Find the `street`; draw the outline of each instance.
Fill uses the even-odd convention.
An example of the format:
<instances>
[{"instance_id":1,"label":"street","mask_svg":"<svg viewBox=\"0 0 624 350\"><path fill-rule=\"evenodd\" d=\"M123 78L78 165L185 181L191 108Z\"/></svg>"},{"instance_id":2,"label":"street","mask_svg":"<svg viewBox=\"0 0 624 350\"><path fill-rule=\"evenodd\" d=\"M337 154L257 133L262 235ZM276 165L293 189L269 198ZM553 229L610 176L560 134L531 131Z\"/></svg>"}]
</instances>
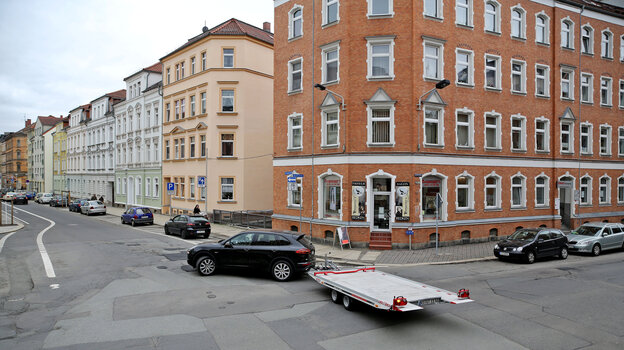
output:
<instances>
[{"instance_id":1,"label":"street","mask_svg":"<svg viewBox=\"0 0 624 350\"><path fill-rule=\"evenodd\" d=\"M476 302L460 305L428 305L424 310L403 314L375 310L362 306L351 313L329 299L329 290L305 276L283 284L270 279L268 274L232 273L201 277L186 264L186 249L205 240L186 240L164 234L161 226L122 226L118 217L111 215L91 217L32 203L16 210L16 216L29 223L5 241L0 254L0 349L383 349L621 349L624 345L624 273L624 251L606 252L598 257L571 255L567 260L545 259L532 265L493 261L482 261L462 264L380 267L384 271L453 291L466 287ZM51 267L43 262L47 253ZM36 244L39 235L43 245Z\"/></svg>"}]
</instances>

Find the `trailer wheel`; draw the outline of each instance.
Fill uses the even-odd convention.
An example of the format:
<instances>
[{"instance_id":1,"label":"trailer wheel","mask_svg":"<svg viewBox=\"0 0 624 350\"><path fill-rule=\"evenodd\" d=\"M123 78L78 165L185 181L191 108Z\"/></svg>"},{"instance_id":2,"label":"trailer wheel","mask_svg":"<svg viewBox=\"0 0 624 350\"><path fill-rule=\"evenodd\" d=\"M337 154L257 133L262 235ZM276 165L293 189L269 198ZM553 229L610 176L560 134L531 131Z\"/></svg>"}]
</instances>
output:
<instances>
[{"instance_id":1,"label":"trailer wheel","mask_svg":"<svg viewBox=\"0 0 624 350\"><path fill-rule=\"evenodd\" d=\"M343 305L346 310L350 311L354 310L355 304L354 300L350 297L346 295L343 295L342 297Z\"/></svg>"},{"instance_id":2,"label":"trailer wheel","mask_svg":"<svg viewBox=\"0 0 624 350\"><path fill-rule=\"evenodd\" d=\"M337 304L340 303L341 295L342 294L337 291L332 289L331 292L331 298L332 302Z\"/></svg>"}]
</instances>

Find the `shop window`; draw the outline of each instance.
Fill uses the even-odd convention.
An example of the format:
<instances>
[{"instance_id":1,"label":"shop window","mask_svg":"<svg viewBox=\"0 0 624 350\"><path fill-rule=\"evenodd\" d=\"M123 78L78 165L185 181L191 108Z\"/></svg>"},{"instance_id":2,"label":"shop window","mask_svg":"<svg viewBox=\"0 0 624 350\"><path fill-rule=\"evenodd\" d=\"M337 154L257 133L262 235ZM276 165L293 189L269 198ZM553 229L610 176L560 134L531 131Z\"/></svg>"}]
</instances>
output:
<instances>
[{"instance_id":1,"label":"shop window","mask_svg":"<svg viewBox=\"0 0 624 350\"><path fill-rule=\"evenodd\" d=\"M323 195L323 218L336 219L340 219L341 215L341 179L337 176L333 175L329 175L322 179L323 183L323 189L322 187Z\"/></svg>"}]
</instances>

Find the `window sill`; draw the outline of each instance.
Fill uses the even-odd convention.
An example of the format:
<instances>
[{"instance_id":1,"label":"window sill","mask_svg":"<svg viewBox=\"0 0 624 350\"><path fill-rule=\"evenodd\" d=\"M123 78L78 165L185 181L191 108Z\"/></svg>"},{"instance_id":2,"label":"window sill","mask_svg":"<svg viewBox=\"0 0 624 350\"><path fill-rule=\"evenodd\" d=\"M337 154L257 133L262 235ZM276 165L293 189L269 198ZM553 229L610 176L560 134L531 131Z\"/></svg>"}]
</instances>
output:
<instances>
[{"instance_id":1,"label":"window sill","mask_svg":"<svg viewBox=\"0 0 624 350\"><path fill-rule=\"evenodd\" d=\"M426 19L431 20L442 23L444 19L445 18L438 17L427 15L426 14L422 16Z\"/></svg>"},{"instance_id":2,"label":"window sill","mask_svg":"<svg viewBox=\"0 0 624 350\"><path fill-rule=\"evenodd\" d=\"M287 151L290 152L301 152L302 150L302 148L287 148Z\"/></svg>"},{"instance_id":3,"label":"window sill","mask_svg":"<svg viewBox=\"0 0 624 350\"><path fill-rule=\"evenodd\" d=\"M297 40L303 38L303 35L301 35L294 37L290 37L288 38L288 42L296 41Z\"/></svg>"},{"instance_id":4,"label":"window sill","mask_svg":"<svg viewBox=\"0 0 624 350\"><path fill-rule=\"evenodd\" d=\"M473 146L464 146L456 145L456 149L461 150L473 150L476 148Z\"/></svg>"},{"instance_id":5,"label":"window sill","mask_svg":"<svg viewBox=\"0 0 624 350\"><path fill-rule=\"evenodd\" d=\"M219 160L237 160L238 158L239 157L231 156L220 156L216 158Z\"/></svg>"},{"instance_id":6,"label":"window sill","mask_svg":"<svg viewBox=\"0 0 624 350\"><path fill-rule=\"evenodd\" d=\"M500 37L501 35L501 33L497 31L491 31L486 29L485 32L487 34L498 36Z\"/></svg>"},{"instance_id":7,"label":"window sill","mask_svg":"<svg viewBox=\"0 0 624 350\"><path fill-rule=\"evenodd\" d=\"M561 151L561 153L560 151L561 155L568 155L566 156L574 155L574 152L570 151Z\"/></svg>"},{"instance_id":8,"label":"window sill","mask_svg":"<svg viewBox=\"0 0 624 350\"><path fill-rule=\"evenodd\" d=\"M468 213L475 213L475 210L471 208L467 208L469 209L456 209L455 213L459 214Z\"/></svg>"},{"instance_id":9,"label":"window sill","mask_svg":"<svg viewBox=\"0 0 624 350\"><path fill-rule=\"evenodd\" d=\"M321 145L321 149L338 149L340 145L339 144L337 145Z\"/></svg>"},{"instance_id":10,"label":"window sill","mask_svg":"<svg viewBox=\"0 0 624 350\"><path fill-rule=\"evenodd\" d=\"M579 207L584 208L591 208L594 206L590 203L583 203L579 205L581 206Z\"/></svg>"},{"instance_id":11,"label":"window sill","mask_svg":"<svg viewBox=\"0 0 624 350\"><path fill-rule=\"evenodd\" d=\"M574 50L574 48L573 47L561 46L561 49L567 51L573 52Z\"/></svg>"},{"instance_id":12,"label":"window sill","mask_svg":"<svg viewBox=\"0 0 624 350\"><path fill-rule=\"evenodd\" d=\"M535 97L541 99L546 99L546 100L550 99L550 96L548 95L537 95L536 93Z\"/></svg>"},{"instance_id":13,"label":"window sill","mask_svg":"<svg viewBox=\"0 0 624 350\"><path fill-rule=\"evenodd\" d=\"M572 98L561 97L561 101L572 102L574 102L574 99Z\"/></svg>"},{"instance_id":14,"label":"window sill","mask_svg":"<svg viewBox=\"0 0 624 350\"><path fill-rule=\"evenodd\" d=\"M217 112L217 115L220 116L237 116L238 114L238 112Z\"/></svg>"},{"instance_id":15,"label":"window sill","mask_svg":"<svg viewBox=\"0 0 624 350\"><path fill-rule=\"evenodd\" d=\"M436 83L445 78L442 77L438 78L434 77L430 77L424 76L423 79L428 82L432 82Z\"/></svg>"},{"instance_id":16,"label":"window sill","mask_svg":"<svg viewBox=\"0 0 624 350\"><path fill-rule=\"evenodd\" d=\"M395 144L393 143L367 143L367 147L394 147Z\"/></svg>"},{"instance_id":17,"label":"window sill","mask_svg":"<svg viewBox=\"0 0 624 350\"><path fill-rule=\"evenodd\" d=\"M601 203L600 202L599 207L610 207L611 205L611 203Z\"/></svg>"},{"instance_id":18,"label":"window sill","mask_svg":"<svg viewBox=\"0 0 624 350\"><path fill-rule=\"evenodd\" d=\"M327 87L327 86L331 86L339 84L340 80L334 80L336 81L332 81L326 82L327 81L322 81L321 84Z\"/></svg>"},{"instance_id":19,"label":"window sill","mask_svg":"<svg viewBox=\"0 0 624 350\"><path fill-rule=\"evenodd\" d=\"M336 20L336 21L329 23L322 24L321 28L323 29L331 27L337 25L340 21L341 20Z\"/></svg>"},{"instance_id":20,"label":"window sill","mask_svg":"<svg viewBox=\"0 0 624 350\"><path fill-rule=\"evenodd\" d=\"M542 206L535 206L535 209L541 210L550 209L550 207L549 206L545 206L541 205Z\"/></svg>"},{"instance_id":21,"label":"window sill","mask_svg":"<svg viewBox=\"0 0 624 350\"><path fill-rule=\"evenodd\" d=\"M511 36L511 39L514 40L522 42L526 42L526 38L524 37Z\"/></svg>"},{"instance_id":22,"label":"window sill","mask_svg":"<svg viewBox=\"0 0 624 350\"><path fill-rule=\"evenodd\" d=\"M425 148L434 148L443 149L444 147L443 143L442 145L438 144L432 144L424 143L423 146Z\"/></svg>"},{"instance_id":23,"label":"window sill","mask_svg":"<svg viewBox=\"0 0 624 350\"><path fill-rule=\"evenodd\" d=\"M391 81L395 79L395 77L393 76L387 76L379 77L367 76L367 80L370 81Z\"/></svg>"},{"instance_id":24,"label":"window sill","mask_svg":"<svg viewBox=\"0 0 624 350\"><path fill-rule=\"evenodd\" d=\"M300 90L295 90L289 91L286 93L290 96L295 95L303 93L303 89L298 89Z\"/></svg>"},{"instance_id":25,"label":"window sill","mask_svg":"<svg viewBox=\"0 0 624 350\"><path fill-rule=\"evenodd\" d=\"M497 148L485 147L484 151L497 152L502 152L502 148Z\"/></svg>"},{"instance_id":26,"label":"window sill","mask_svg":"<svg viewBox=\"0 0 624 350\"><path fill-rule=\"evenodd\" d=\"M514 206L516 207L511 207L510 210L527 210L527 207L525 206Z\"/></svg>"},{"instance_id":27,"label":"window sill","mask_svg":"<svg viewBox=\"0 0 624 350\"><path fill-rule=\"evenodd\" d=\"M609 57L601 56L601 59L609 61L614 61L613 57Z\"/></svg>"},{"instance_id":28,"label":"window sill","mask_svg":"<svg viewBox=\"0 0 624 350\"><path fill-rule=\"evenodd\" d=\"M611 154L602 154L601 152L600 157L611 157Z\"/></svg>"},{"instance_id":29,"label":"window sill","mask_svg":"<svg viewBox=\"0 0 624 350\"><path fill-rule=\"evenodd\" d=\"M287 209L291 209L300 210L301 208L301 206L291 205L287 205L286 207Z\"/></svg>"},{"instance_id":30,"label":"window sill","mask_svg":"<svg viewBox=\"0 0 624 350\"><path fill-rule=\"evenodd\" d=\"M525 153L528 151L525 149L511 149L511 152L514 153Z\"/></svg>"},{"instance_id":31,"label":"window sill","mask_svg":"<svg viewBox=\"0 0 624 350\"><path fill-rule=\"evenodd\" d=\"M513 91L512 89L511 93L512 95L525 96L528 94L525 92L517 91Z\"/></svg>"},{"instance_id":32,"label":"window sill","mask_svg":"<svg viewBox=\"0 0 624 350\"><path fill-rule=\"evenodd\" d=\"M486 208L485 207L484 212L501 212L502 210L502 208Z\"/></svg>"},{"instance_id":33,"label":"window sill","mask_svg":"<svg viewBox=\"0 0 624 350\"><path fill-rule=\"evenodd\" d=\"M600 107L607 108L611 108L614 107L610 104L602 104L601 102Z\"/></svg>"},{"instance_id":34,"label":"window sill","mask_svg":"<svg viewBox=\"0 0 624 350\"><path fill-rule=\"evenodd\" d=\"M581 104L584 105L592 106L594 103L592 102L581 101Z\"/></svg>"},{"instance_id":35,"label":"window sill","mask_svg":"<svg viewBox=\"0 0 624 350\"><path fill-rule=\"evenodd\" d=\"M218 204L237 204L237 201L226 201L220 200L222 201L217 201Z\"/></svg>"},{"instance_id":36,"label":"window sill","mask_svg":"<svg viewBox=\"0 0 624 350\"><path fill-rule=\"evenodd\" d=\"M547 42L540 42L536 41L536 43L538 46L549 47L550 47L550 44Z\"/></svg>"},{"instance_id":37,"label":"window sill","mask_svg":"<svg viewBox=\"0 0 624 350\"><path fill-rule=\"evenodd\" d=\"M587 56L592 57L595 55L593 53L585 52L581 52L583 56Z\"/></svg>"},{"instance_id":38,"label":"window sill","mask_svg":"<svg viewBox=\"0 0 624 350\"><path fill-rule=\"evenodd\" d=\"M582 152L581 155L583 156L587 156L592 157L593 155L593 151L592 153Z\"/></svg>"},{"instance_id":39,"label":"window sill","mask_svg":"<svg viewBox=\"0 0 624 350\"><path fill-rule=\"evenodd\" d=\"M394 17L394 13L390 13L386 14L367 14L367 18L370 19L379 19L392 18Z\"/></svg>"},{"instance_id":40,"label":"window sill","mask_svg":"<svg viewBox=\"0 0 624 350\"><path fill-rule=\"evenodd\" d=\"M474 89L474 84L470 84L466 83L456 82L456 86L459 87Z\"/></svg>"},{"instance_id":41,"label":"window sill","mask_svg":"<svg viewBox=\"0 0 624 350\"><path fill-rule=\"evenodd\" d=\"M470 30L474 30L474 26L472 25L463 24L459 23L455 23L456 25L456 27Z\"/></svg>"},{"instance_id":42,"label":"window sill","mask_svg":"<svg viewBox=\"0 0 624 350\"><path fill-rule=\"evenodd\" d=\"M485 91L498 92L502 92L502 89L500 88L492 87L488 87L486 86L484 87Z\"/></svg>"}]
</instances>

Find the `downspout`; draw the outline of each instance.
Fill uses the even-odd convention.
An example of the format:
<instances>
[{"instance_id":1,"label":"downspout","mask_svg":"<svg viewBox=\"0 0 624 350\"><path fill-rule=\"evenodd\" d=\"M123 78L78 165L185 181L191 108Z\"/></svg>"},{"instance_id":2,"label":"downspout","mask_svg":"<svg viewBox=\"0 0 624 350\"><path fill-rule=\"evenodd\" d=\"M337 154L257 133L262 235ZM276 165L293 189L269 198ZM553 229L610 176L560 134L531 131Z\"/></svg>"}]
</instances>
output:
<instances>
[{"instance_id":1,"label":"downspout","mask_svg":"<svg viewBox=\"0 0 624 350\"><path fill-rule=\"evenodd\" d=\"M578 209L576 214L577 218L577 226L580 226L581 222L581 216L580 218L581 210L580 190L581 186L581 155L582 129L581 125L582 121L581 116L581 109L582 105L581 101L582 95L582 71L581 67L582 49L582 14L585 8L583 4L579 13L579 34L578 38L580 39L579 44L578 57L578 92L579 90L578 99L578 121L579 119L578 128L579 139L578 162L578 172L579 190ZM573 193L573 201L575 201L575 193Z\"/></svg>"},{"instance_id":2,"label":"downspout","mask_svg":"<svg viewBox=\"0 0 624 350\"><path fill-rule=\"evenodd\" d=\"M315 144L314 146L315 134L315 116L316 118L314 98L316 89L312 88L312 132L311 175L310 181L311 183L311 189L310 193L311 203L311 208L309 225L309 229L310 239L312 239L312 222L314 215L314 166ZM314 85L315 79L315 38L315 17L316 13L315 8L315 0L312 0L312 81ZM301 201L302 206L304 201Z\"/></svg>"}]
</instances>

